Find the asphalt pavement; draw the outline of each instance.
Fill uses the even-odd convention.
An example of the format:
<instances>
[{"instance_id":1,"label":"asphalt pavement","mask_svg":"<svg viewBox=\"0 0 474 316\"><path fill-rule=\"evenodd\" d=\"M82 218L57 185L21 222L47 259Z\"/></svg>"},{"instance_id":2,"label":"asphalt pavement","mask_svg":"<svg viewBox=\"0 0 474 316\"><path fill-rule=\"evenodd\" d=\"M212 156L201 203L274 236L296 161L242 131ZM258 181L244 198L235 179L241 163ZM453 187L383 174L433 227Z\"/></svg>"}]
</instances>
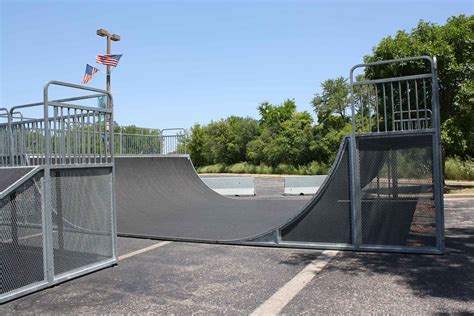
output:
<instances>
[{"instance_id":1,"label":"asphalt pavement","mask_svg":"<svg viewBox=\"0 0 474 316\"><path fill-rule=\"evenodd\" d=\"M116 267L108 268L13 301L0 306L0 315L21 314L105 314L146 313L187 315L192 314L250 314L285 289L292 298L278 312L289 315L302 314L397 314L474 313L474 199L445 199L446 219L446 241L447 251L445 255L428 255L340 252L318 271L301 279L307 267L323 256L320 250L285 249L175 242L165 243L155 240L119 238L119 252L122 259ZM295 281L306 282L295 287Z\"/></svg>"}]
</instances>

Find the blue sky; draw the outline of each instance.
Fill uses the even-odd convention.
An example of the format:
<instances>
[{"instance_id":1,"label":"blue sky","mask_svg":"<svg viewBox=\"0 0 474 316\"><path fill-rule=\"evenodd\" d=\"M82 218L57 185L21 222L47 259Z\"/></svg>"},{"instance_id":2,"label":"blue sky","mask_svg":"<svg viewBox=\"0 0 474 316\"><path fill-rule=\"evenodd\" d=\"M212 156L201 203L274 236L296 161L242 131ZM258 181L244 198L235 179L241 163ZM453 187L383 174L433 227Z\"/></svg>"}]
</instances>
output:
<instances>
[{"instance_id":1,"label":"blue sky","mask_svg":"<svg viewBox=\"0 0 474 316\"><path fill-rule=\"evenodd\" d=\"M420 19L442 24L451 16L461 14L474 14L474 1L244 1L131 1L50 1L0 0L1 4L1 97L1 107L41 100L43 84L51 79L77 83L81 83L86 63L95 65L95 54L105 53L105 40L95 34L96 29L105 28L122 36L122 41L112 45L113 53L124 53L119 65L112 73L112 89L115 99L115 119L121 124L131 124L153 128L188 127L197 122L202 124L232 115L258 117L257 107L260 102L280 103L287 98L295 98L299 110L311 110L309 102L324 80L347 74L352 65L360 62L383 37L394 34L398 29L412 29ZM105 75L99 73L88 85L105 89Z\"/></svg>"}]
</instances>

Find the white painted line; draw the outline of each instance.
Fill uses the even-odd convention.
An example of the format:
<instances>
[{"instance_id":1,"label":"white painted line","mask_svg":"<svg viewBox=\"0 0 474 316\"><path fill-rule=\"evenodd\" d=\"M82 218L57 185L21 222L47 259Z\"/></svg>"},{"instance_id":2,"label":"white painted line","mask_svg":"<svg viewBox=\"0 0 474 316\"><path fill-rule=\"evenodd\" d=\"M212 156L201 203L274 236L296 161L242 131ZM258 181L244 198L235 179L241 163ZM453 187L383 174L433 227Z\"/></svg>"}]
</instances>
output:
<instances>
[{"instance_id":1,"label":"white painted line","mask_svg":"<svg viewBox=\"0 0 474 316\"><path fill-rule=\"evenodd\" d=\"M319 271L320 272L340 251L326 250L319 256L309 264L292 279L288 282L255 310L251 314L251 316L276 315L281 312L286 305L305 287L306 287Z\"/></svg>"},{"instance_id":2,"label":"white painted line","mask_svg":"<svg viewBox=\"0 0 474 316\"><path fill-rule=\"evenodd\" d=\"M166 245L171 243L171 241L164 241L144 248L139 250L128 253L118 257L118 259L119 261L138 255L152 250Z\"/></svg>"}]
</instances>

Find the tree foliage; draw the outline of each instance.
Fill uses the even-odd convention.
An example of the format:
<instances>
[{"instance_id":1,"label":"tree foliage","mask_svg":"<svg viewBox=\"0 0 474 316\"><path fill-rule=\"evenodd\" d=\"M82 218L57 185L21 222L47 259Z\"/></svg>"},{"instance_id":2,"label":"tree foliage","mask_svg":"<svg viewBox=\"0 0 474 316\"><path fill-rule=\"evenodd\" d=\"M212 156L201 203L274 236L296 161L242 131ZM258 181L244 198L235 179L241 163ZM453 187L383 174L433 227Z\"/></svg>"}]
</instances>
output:
<instances>
[{"instance_id":1,"label":"tree foliage","mask_svg":"<svg viewBox=\"0 0 474 316\"><path fill-rule=\"evenodd\" d=\"M338 115L345 119L347 118L347 109L350 105L350 99L349 95L350 89L347 79L341 76L335 79L329 79L323 82L321 86L324 91L320 94L316 94L314 98L312 99L311 104L318 118L318 122L334 114Z\"/></svg>"},{"instance_id":2,"label":"tree foliage","mask_svg":"<svg viewBox=\"0 0 474 316\"><path fill-rule=\"evenodd\" d=\"M202 126L196 123L191 129L191 136L188 141L187 148L188 148L192 159L195 165L198 166L220 163L232 164L246 160L247 144L258 135L258 123L255 119L249 118L244 118L232 116L224 120L213 122L206 126Z\"/></svg>"},{"instance_id":3,"label":"tree foliage","mask_svg":"<svg viewBox=\"0 0 474 316\"><path fill-rule=\"evenodd\" d=\"M328 166L333 162L343 136L352 133L350 87L347 78L338 77L324 81L321 85L321 92L315 95L311 102L316 120L307 111L299 112L294 99L288 99L280 104L261 103L258 107L259 120L234 116L202 126L197 124L192 128L188 146L192 159L197 166L242 163L247 162L271 168L308 166L312 163L322 166ZM448 156L472 157L474 153L474 85L472 76L474 64L474 17L462 15L450 18L444 26L422 21L410 32L398 31L396 35L384 38L374 47L372 55L363 57L367 62L423 55L437 56L439 77L442 131L442 142ZM369 68L363 74L357 76L356 80L396 77L431 71L425 61ZM375 95L374 91L361 90L357 85L354 89L355 97L355 117L360 119L363 112L367 113L367 108L363 108L359 100L368 95ZM375 127L375 119L370 123Z\"/></svg>"},{"instance_id":4,"label":"tree foliage","mask_svg":"<svg viewBox=\"0 0 474 316\"><path fill-rule=\"evenodd\" d=\"M465 157L474 155L474 85L472 76L474 68L474 16L459 15L449 19L445 25L438 25L421 20L418 25L410 32L401 30L397 32L395 36L384 37L373 50L373 54L364 58L366 62L423 55L437 56L438 66L441 122L442 126L442 142L448 156L460 155ZM410 63L371 68L365 75L370 79L391 76L399 76L408 75L422 71L429 72L426 62L421 61L417 63Z\"/></svg>"},{"instance_id":5,"label":"tree foliage","mask_svg":"<svg viewBox=\"0 0 474 316\"><path fill-rule=\"evenodd\" d=\"M261 123L261 134L254 140L250 142L248 147L247 156L252 163L259 164L263 163L272 166L276 166L281 163L295 165L304 164L311 161L310 149L311 141L311 132L313 120L311 116L308 112L297 112L294 100L287 100L281 105L277 106L266 103L259 106L260 110L263 106L271 111L263 112ZM270 113L271 119L265 119L264 115Z\"/></svg>"}]
</instances>

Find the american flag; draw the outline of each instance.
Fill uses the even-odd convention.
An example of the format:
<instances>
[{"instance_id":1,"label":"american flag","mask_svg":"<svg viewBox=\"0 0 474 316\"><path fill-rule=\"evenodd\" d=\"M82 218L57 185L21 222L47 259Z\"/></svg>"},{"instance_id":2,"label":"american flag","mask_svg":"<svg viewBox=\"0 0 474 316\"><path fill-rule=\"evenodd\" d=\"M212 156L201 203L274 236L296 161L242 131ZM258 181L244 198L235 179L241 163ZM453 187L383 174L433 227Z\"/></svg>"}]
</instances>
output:
<instances>
[{"instance_id":1,"label":"american flag","mask_svg":"<svg viewBox=\"0 0 474 316\"><path fill-rule=\"evenodd\" d=\"M100 64L104 64L104 65L116 67L118 65L119 59L123 56L121 55L111 55L107 54L105 55L97 55L96 58L96 62Z\"/></svg>"},{"instance_id":2,"label":"american flag","mask_svg":"<svg viewBox=\"0 0 474 316\"><path fill-rule=\"evenodd\" d=\"M87 84L99 70L99 69L96 68L88 64L87 63L84 77L82 81L83 84Z\"/></svg>"}]
</instances>

